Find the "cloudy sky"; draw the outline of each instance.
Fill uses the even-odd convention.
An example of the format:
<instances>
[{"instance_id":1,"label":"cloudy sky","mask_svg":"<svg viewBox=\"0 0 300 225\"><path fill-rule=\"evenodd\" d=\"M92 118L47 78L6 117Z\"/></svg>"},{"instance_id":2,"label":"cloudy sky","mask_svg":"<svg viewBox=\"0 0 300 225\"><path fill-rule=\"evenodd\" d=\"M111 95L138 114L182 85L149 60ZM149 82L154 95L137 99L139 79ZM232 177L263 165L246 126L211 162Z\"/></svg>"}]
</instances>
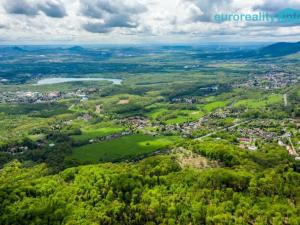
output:
<instances>
[{"instance_id":1,"label":"cloudy sky","mask_svg":"<svg viewBox=\"0 0 300 225\"><path fill-rule=\"evenodd\" d=\"M41 44L46 43L95 43L100 44L105 43L110 44L133 43L191 43L224 42L300 41L300 24L291 24L235 21L218 23L214 18L216 14L225 13L255 13L262 12L275 13L286 8L300 9L300 0L0 0L0 44L12 43L16 44L29 43Z\"/></svg>"}]
</instances>

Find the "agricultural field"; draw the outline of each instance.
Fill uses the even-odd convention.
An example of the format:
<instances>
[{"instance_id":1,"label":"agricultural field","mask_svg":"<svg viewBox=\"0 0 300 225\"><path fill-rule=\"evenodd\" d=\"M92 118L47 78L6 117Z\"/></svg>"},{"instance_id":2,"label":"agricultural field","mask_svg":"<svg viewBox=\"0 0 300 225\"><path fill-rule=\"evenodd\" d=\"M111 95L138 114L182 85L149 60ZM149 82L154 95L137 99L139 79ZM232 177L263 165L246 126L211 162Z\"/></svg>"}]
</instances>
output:
<instances>
[{"instance_id":1,"label":"agricultural field","mask_svg":"<svg viewBox=\"0 0 300 225\"><path fill-rule=\"evenodd\" d=\"M211 112L219 108L221 108L225 107L228 103L228 101L215 101L204 105L203 107L204 111L209 112Z\"/></svg>"},{"instance_id":2,"label":"agricultural field","mask_svg":"<svg viewBox=\"0 0 300 225\"><path fill-rule=\"evenodd\" d=\"M114 124L109 122L101 122L103 123L88 125L83 125L76 124L77 127L81 127L80 128L81 133L77 135L72 135L71 138L75 141L86 141L105 136L113 134L122 132L125 128L119 125Z\"/></svg>"},{"instance_id":3,"label":"agricultural field","mask_svg":"<svg viewBox=\"0 0 300 225\"><path fill-rule=\"evenodd\" d=\"M245 107L253 109L263 108L268 106L277 105L283 105L283 95L277 94L272 94L270 95L265 96L255 99L246 99L240 100L234 104L234 107Z\"/></svg>"},{"instance_id":4,"label":"agricultural field","mask_svg":"<svg viewBox=\"0 0 300 225\"><path fill-rule=\"evenodd\" d=\"M83 163L111 162L123 160L132 158L146 154L148 154L158 150L163 150L172 144L180 140L178 137L167 137L159 136L155 137L147 135L138 134L136 135L126 136L113 140L97 143L87 145L80 147L74 149L71 157Z\"/></svg>"},{"instance_id":5,"label":"agricultural field","mask_svg":"<svg viewBox=\"0 0 300 225\"><path fill-rule=\"evenodd\" d=\"M154 121L164 122L166 124L179 124L190 121L194 121L199 119L205 114L200 110L174 110L163 108L159 109L156 109L147 114L151 120L152 119Z\"/></svg>"}]
</instances>

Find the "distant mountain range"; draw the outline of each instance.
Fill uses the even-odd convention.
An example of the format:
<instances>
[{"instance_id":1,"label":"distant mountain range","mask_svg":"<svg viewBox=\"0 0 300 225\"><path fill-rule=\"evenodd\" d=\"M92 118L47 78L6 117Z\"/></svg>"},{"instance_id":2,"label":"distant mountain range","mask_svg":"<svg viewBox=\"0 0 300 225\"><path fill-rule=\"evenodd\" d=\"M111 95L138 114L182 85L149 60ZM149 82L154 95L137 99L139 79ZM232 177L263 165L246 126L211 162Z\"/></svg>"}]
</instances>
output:
<instances>
[{"instance_id":1,"label":"distant mountain range","mask_svg":"<svg viewBox=\"0 0 300 225\"><path fill-rule=\"evenodd\" d=\"M300 52L300 42L292 43L284 42L281 42L273 44L254 50L250 50L230 51L226 52L208 53L201 53L196 56L198 58L214 59L218 60L225 59L241 59L246 58L244 59L258 58L277 57L281 57L293 54Z\"/></svg>"},{"instance_id":2,"label":"distant mountain range","mask_svg":"<svg viewBox=\"0 0 300 225\"><path fill-rule=\"evenodd\" d=\"M210 51L203 50L203 47L192 48L191 46L167 46L163 46L150 48L136 47L119 47L106 49L88 48L83 47L79 46L65 47L54 47L44 46L40 47L24 46L0 46L0 54L8 55L13 56L15 55L32 54L40 55L45 54L67 54L74 55L72 54L81 55L102 57L121 56L139 56L144 55L155 52L175 50L180 51L195 51L194 57L198 58L207 59L233 59L252 58L275 57L280 57L289 55L294 54L300 52L300 42L293 43L283 42L272 44L267 46L256 49L248 49L238 50L235 48L228 48L228 50L220 51L216 49L213 49Z\"/></svg>"}]
</instances>

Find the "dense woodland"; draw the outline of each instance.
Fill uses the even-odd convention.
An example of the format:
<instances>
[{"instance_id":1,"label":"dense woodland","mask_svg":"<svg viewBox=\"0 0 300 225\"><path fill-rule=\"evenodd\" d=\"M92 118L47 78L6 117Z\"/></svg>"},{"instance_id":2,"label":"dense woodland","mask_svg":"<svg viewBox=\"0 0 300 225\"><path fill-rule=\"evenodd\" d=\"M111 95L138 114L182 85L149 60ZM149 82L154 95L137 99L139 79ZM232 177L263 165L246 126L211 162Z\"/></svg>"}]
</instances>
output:
<instances>
[{"instance_id":1,"label":"dense woodland","mask_svg":"<svg viewBox=\"0 0 300 225\"><path fill-rule=\"evenodd\" d=\"M208 144L190 143L189 148L224 163L225 167L200 170L189 168L181 168L174 157L168 156L158 156L148 158L135 164L105 164L81 166L67 169L57 174L51 174L45 163L31 168L17 161L13 161L5 166L1 173L1 185L0 189L1 207L0 224L7 224L150 224L255 224L259 225L274 224L299 224L300 174L294 170L298 167L287 154L285 150L270 146L267 150L257 153L249 153L240 149L235 149L224 143L217 144L213 143Z\"/></svg>"}]
</instances>

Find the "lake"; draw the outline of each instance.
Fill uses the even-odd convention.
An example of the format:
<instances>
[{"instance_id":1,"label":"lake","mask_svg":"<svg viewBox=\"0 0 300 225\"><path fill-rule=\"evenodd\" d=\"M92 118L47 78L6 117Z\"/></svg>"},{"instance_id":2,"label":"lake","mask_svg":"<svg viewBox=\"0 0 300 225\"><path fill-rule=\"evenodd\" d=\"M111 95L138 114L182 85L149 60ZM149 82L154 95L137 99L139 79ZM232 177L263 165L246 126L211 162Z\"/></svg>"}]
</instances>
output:
<instances>
[{"instance_id":1,"label":"lake","mask_svg":"<svg viewBox=\"0 0 300 225\"><path fill-rule=\"evenodd\" d=\"M70 82L87 81L109 81L113 83L114 84L119 85L121 84L123 80L122 79L118 79L102 78L44 78L46 79L42 79L37 82L36 85L45 85L61 83Z\"/></svg>"}]
</instances>

